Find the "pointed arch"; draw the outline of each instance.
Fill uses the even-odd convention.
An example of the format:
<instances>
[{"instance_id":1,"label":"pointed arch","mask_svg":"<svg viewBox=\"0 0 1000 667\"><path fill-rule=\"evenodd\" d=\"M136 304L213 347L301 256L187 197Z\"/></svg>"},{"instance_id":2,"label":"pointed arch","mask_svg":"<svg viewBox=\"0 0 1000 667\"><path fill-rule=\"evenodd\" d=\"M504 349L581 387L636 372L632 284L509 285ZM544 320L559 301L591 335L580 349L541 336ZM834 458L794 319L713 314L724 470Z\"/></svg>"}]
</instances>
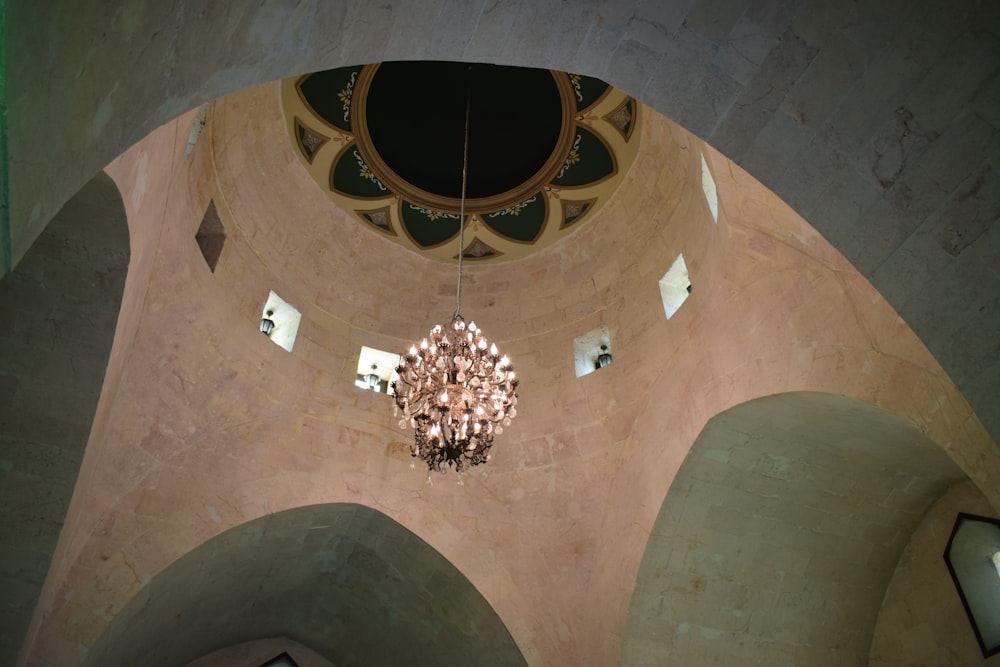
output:
<instances>
[{"instance_id":1,"label":"pointed arch","mask_svg":"<svg viewBox=\"0 0 1000 667\"><path fill-rule=\"evenodd\" d=\"M215 650L250 639L283 635L313 650L337 665L459 664L526 665L520 651L492 607L460 571L424 541L386 515L363 505L340 503L297 507L246 522L203 543L154 576L117 615L88 654L88 665L126 664L183 665Z\"/></svg>"},{"instance_id":2,"label":"pointed arch","mask_svg":"<svg viewBox=\"0 0 1000 667\"><path fill-rule=\"evenodd\" d=\"M37 601L63 525L94 418L109 358L121 304L130 253L128 228L121 195L113 180L101 171L64 205L13 271L0 279L0 313L5 314L0 334L0 439L5 461L0 488L0 545L0 571L6 607L4 643L0 645L0 664L13 664Z\"/></svg>"},{"instance_id":3,"label":"pointed arch","mask_svg":"<svg viewBox=\"0 0 1000 667\"><path fill-rule=\"evenodd\" d=\"M622 664L643 665L691 662L686 657L714 655L724 664L763 661L773 664L835 664L866 661L883 596L904 547L930 505L965 476L937 445L904 420L857 399L819 392L793 392L764 397L739 404L713 417L698 436L666 495L645 550L630 603Z\"/></svg>"}]
</instances>

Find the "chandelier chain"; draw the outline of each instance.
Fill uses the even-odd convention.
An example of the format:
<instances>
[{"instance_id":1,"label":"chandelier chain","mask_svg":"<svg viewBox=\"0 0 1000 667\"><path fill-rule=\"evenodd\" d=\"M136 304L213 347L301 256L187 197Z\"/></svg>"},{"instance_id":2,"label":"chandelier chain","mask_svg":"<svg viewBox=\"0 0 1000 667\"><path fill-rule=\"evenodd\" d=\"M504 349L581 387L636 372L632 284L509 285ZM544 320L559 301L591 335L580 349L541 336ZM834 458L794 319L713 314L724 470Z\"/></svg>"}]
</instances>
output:
<instances>
[{"instance_id":1,"label":"chandelier chain","mask_svg":"<svg viewBox=\"0 0 1000 667\"><path fill-rule=\"evenodd\" d=\"M456 293L456 302L455 317L460 316L463 260L464 250L464 230L467 175L471 94L471 86L467 91L467 100L465 116L465 126L464 137L460 217L458 268L458 281Z\"/></svg>"},{"instance_id":2,"label":"chandelier chain","mask_svg":"<svg viewBox=\"0 0 1000 667\"><path fill-rule=\"evenodd\" d=\"M471 85L467 91L462 172L456 312L449 327L436 326L431 329L428 337L411 346L396 368L398 378L390 384L395 397L395 414L402 412L399 427L405 429L408 425L414 429L414 441L411 447L411 456L422 458L429 470L443 473L451 467L461 474L470 467L489 461L494 435L500 435L516 415L518 377L509 358L499 352L496 345L490 343L475 322L466 323L460 314L464 245L465 204L467 184L471 90Z\"/></svg>"}]
</instances>

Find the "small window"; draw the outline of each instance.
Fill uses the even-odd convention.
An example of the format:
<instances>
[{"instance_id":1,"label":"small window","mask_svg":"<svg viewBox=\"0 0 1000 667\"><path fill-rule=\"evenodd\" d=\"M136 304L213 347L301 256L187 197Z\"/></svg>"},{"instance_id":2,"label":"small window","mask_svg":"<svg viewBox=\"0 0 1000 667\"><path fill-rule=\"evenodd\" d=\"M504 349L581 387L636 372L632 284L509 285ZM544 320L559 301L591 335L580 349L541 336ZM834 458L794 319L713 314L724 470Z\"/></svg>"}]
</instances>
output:
<instances>
[{"instance_id":1,"label":"small window","mask_svg":"<svg viewBox=\"0 0 1000 667\"><path fill-rule=\"evenodd\" d=\"M360 351L355 384L358 388L393 395L392 384L398 377L395 370L400 362L400 355L368 347L362 346Z\"/></svg>"},{"instance_id":2,"label":"small window","mask_svg":"<svg viewBox=\"0 0 1000 667\"><path fill-rule=\"evenodd\" d=\"M301 317L300 312L294 307L283 300L275 293L271 291L262 311L260 326L260 331L270 338L272 342L289 352L292 351Z\"/></svg>"},{"instance_id":3,"label":"small window","mask_svg":"<svg viewBox=\"0 0 1000 667\"><path fill-rule=\"evenodd\" d=\"M716 185L703 153L701 157L702 171L702 187L715 224L718 222L718 201Z\"/></svg>"},{"instance_id":4,"label":"small window","mask_svg":"<svg viewBox=\"0 0 1000 667\"><path fill-rule=\"evenodd\" d=\"M610 335L606 324L574 339L573 346L576 376L581 377L609 365L612 361Z\"/></svg>"},{"instance_id":5,"label":"small window","mask_svg":"<svg viewBox=\"0 0 1000 667\"><path fill-rule=\"evenodd\" d=\"M679 254L670 268L659 281L659 286L664 309L667 319L671 318L689 296L692 290L692 285L690 281L688 271L682 254Z\"/></svg>"},{"instance_id":6,"label":"small window","mask_svg":"<svg viewBox=\"0 0 1000 667\"><path fill-rule=\"evenodd\" d=\"M226 237L225 230L217 211L214 201L210 201L196 235L196 241L205 261L211 272L215 271Z\"/></svg>"}]
</instances>

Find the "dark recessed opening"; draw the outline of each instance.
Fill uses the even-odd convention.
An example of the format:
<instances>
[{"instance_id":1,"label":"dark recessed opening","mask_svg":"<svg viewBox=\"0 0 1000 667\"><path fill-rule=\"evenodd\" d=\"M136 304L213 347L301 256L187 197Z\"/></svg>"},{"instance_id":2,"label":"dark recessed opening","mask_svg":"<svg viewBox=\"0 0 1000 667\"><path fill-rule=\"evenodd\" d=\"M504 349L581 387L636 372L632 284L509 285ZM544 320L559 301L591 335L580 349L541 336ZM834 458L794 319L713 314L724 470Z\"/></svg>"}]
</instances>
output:
<instances>
[{"instance_id":1,"label":"dark recessed opening","mask_svg":"<svg viewBox=\"0 0 1000 667\"><path fill-rule=\"evenodd\" d=\"M214 274L225 240L225 230L217 212L214 201L210 201L196 235L196 240L208 267Z\"/></svg>"},{"instance_id":2,"label":"dark recessed opening","mask_svg":"<svg viewBox=\"0 0 1000 667\"><path fill-rule=\"evenodd\" d=\"M366 120L372 143L385 163L404 180L430 193L451 198L460 198L467 90L470 96L468 198L473 199L501 194L527 181L542 168L555 150L562 124L562 102L554 78L548 70L446 62L384 62L374 75L367 97Z\"/></svg>"},{"instance_id":3,"label":"dark recessed opening","mask_svg":"<svg viewBox=\"0 0 1000 667\"><path fill-rule=\"evenodd\" d=\"M260 667L298 667L298 665L287 652L283 652L262 665Z\"/></svg>"}]
</instances>

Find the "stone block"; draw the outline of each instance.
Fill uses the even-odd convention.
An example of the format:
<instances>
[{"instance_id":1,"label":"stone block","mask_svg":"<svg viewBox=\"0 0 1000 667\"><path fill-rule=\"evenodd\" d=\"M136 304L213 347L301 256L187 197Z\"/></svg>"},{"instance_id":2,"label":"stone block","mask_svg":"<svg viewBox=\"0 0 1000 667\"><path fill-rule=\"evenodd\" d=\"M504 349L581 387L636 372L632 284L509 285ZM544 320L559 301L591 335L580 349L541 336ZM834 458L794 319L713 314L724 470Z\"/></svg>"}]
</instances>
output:
<instances>
[{"instance_id":1,"label":"stone block","mask_svg":"<svg viewBox=\"0 0 1000 667\"><path fill-rule=\"evenodd\" d=\"M668 35L674 34L682 30L684 23L694 4L694 0L640 0L636 3L632 3L632 12L628 22L629 37L634 38L639 34L644 34L652 40L645 43L656 51L656 40ZM645 30L639 26L646 26ZM628 3L619 3L624 6ZM633 30L637 31L634 36Z\"/></svg>"},{"instance_id":2,"label":"stone block","mask_svg":"<svg viewBox=\"0 0 1000 667\"><path fill-rule=\"evenodd\" d=\"M538 55L538 60L530 64L533 66L543 66L561 71L572 71L577 63L575 56L586 38L591 27L597 24L596 14L601 8L603 3L585 2L561 3L554 25L559 27L551 31L548 38L544 43L544 47Z\"/></svg>"},{"instance_id":3,"label":"stone block","mask_svg":"<svg viewBox=\"0 0 1000 667\"><path fill-rule=\"evenodd\" d=\"M433 59L430 50L446 48L434 37L435 27L442 18L450 19L449 15L443 13L445 4L444 0L433 0L432 2L410 3L400 3L394 7L392 24L389 35L384 47L384 61L408 60L428 58ZM460 7L448 7L460 14L481 10L482 2L465 3ZM469 35L468 40L472 40L473 31L466 24L463 34Z\"/></svg>"},{"instance_id":4,"label":"stone block","mask_svg":"<svg viewBox=\"0 0 1000 667\"><path fill-rule=\"evenodd\" d=\"M398 5L371 3L351 3L346 5L344 14L337 60L345 64L362 64L382 61L385 50L389 42L390 33L383 27L394 24L396 20L406 20L406 15L398 16ZM460 52L455 54L456 59Z\"/></svg>"},{"instance_id":5,"label":"stone block","mask_svg":"<svg viewBox=\"0 0 1000 667\"><path fill-rule=\"evenodd\" d=\"M863 266L855 266L862 272L877 265L882 258L877 255L873 258L869 252L878 252L878 247L869 248L870 240L866 226L869 222L867 214L875 204L881 201L882 191L866 176L851 170L846 170L818 197L814 204L814 209L824 211L824 228L831 230L837 240L839 249L849 257L863 263Z\"/></svg>"},{"instance_id":6,"label":"stone block","mask_svg":"<svg viewBox=\"0 0 1000 667\"><path fill-rule=\"evenodd\" d=\"M656 76L650 78L641 95L642 99L697 136L708 137L731 107L741 88L728 74L715 67L712 63L718 50L717 46L699 38L690 31L682 30L672 36L656 66Z\"/></svg>"},{"instance_id":7,"label":"stone block","mask_svg":"<svg viewBox=\"0 0 1000 667\"><path fill-rule=\"evenodd\" d=\"M787 92L807 68L816 52L793 33L787 32L779 37L774 47L764 59L751 80L733 103L725 117L709 138L711 143L721 152L737 162L742 161L755 137L768 122L783 101Z\"/></svg>"},{"instance_id":8,"label":"stone block","mask_svg":"<svg viewBox=\"0 0 1000 667\"><path fill-rule=\"evenodd\" d=\"M684 21L684 27L713 42L719 42L728 36L739 19L745 16L751 3L747 0L705 0L693 3Z\"/></svg>"},{"instance_id":9,"label":"stone block","mask_svg":"<svg viewBox=\"0 0 1000 667\"><path fill-rule=\"evenodd\" d=\"M931 144L921 158L919 168L927 173L929 177L944 192L952 193L973 175L985 179L991 169L989 163L969 162L968 157L974 147L983 148L988 155L996 154L1000 136L996 129L974 114L963 114L945 129L941 136ZM966 198L976 196L982 184L974 180L964 188L965 192L955 193Z\"/></svg>"},{"instance_id":10,"label":"stone block","mask_svg":"<svg viewBox=\"0 0 1000 667\"><path fill-rule=\"evenodd\" d=\"M979 98L990 85L995 73L994 63L1000 60L1000 42L995 35L987 31L973 29L966 32L949 44L924 77L908 94L907 106L925 126L941 133L959 116L965 113L974 97ZM994 112L986 111L987 115Z\"/></svg>"},{"instance_id":11,"label":"stone block","mask_svg":"<svg viewBox=\"0 0 1000 667\"><path fill-rule=\"evenodd\" d=\"M501 53L506 64L521 66L536 66L549 67L546 56L550 51L554 27L559 25L559 21L563 8L557 3L519 3L517 15L509 33L508 39L503 43ZM577 26L568 26L570 34L574 33Z\"/></svg>"},{"instance_id":12,"label":"stone block","mask_svg":"<svg viewBox=\"0 0 1000 667\"><path fill-rule=\"evenodd\" d=\"M851 23L855 15L855 4L849 0L835 0L810 7L798 6L792 19L791 28L812 46L825 50L835 43L844 40L843 29Z\"/></svg>"},{"instance_id":13,"label":"stone block","mask_svg":"<svg viewBox=\"0 0 1000 667\"><path fill-rule=\"evenodd\" d=\"M779 179L773 182L772 187L778 195L829 240L833 243L839 241L835 226L827 222L823 210L815 206L816 199L828 188L830 183L841 177L849 168L843 157L845 149L841 138L833 127L828 125L822 131L815 134L811 140L791 162L794 167L787 166ZM823 154L833 156L829 161L811 161L809 155Z\"/></svg>"},{"instance_id":14,"label":"stone block","mask_svg":"<svg viewBox=\"0 0 1000 667\"><path fill-rule=\"evenodd\" d=\"M446 0L441 3L439 8L432 6L425 8L431 16L426 31L422 36L426 41L425 53L427 58L433 60L454 60L463 57L480 21L483 12L487 5L486 0L475 0L470 2L459 0ZM448 37L461 34L461 39L456 40ZM421 7L426 3L415 3Z\"/></svg>"},{"instance_id":15,"label":"stone block","mask_svg":"<svg viewBox=\"0 0 1000 667\"><path fill-rule=\"evenodd\" d=\"M719 56L716 60L716 64L742 85L749 85L758 68L778 42L779 36L787 30L791 6L788 2L777 2L767 6L751 3L747 5L747 9L737 20L722 42Z\"/></svg>"},{"instance_id":16,"label":"stone block","mask_svg":"<svg viewBox=\"0 0 1000 667\"><path fill-rule=\"evenodd\" d=\"M504 51L512 37L512 32L523 7L519 2L497 2L481 6L477 22L465 49L465 59L471 62L492 62L495 58L495 54Z\"/></svg>"},{"instance_id":17,"label":"stone block","mask_svg":"<svg viewBox=\"0 0 1000 667\"><path fill-rule=\"evenodd\" d=\"M743 166L768 180L777 181L796 155L800 154L813 139L815 132L797 118L778 109L754 137L743 159Z\"/></svg>"},{"instance_id":18,"label":"stone block","mask_svg":"<svg viewBox=\"0 0 1000 667\"><path fill-rule=\"evenodd\" d=\"M640 42L625 38L621 41L614 53L608 66L608 80L618 88L634 96L639 96L653 77L658 72L659 56L656 52Z\"/></svg>"},{"instance_id":19,"label":"stone block","mask_svg":"<svg viewBox=\"0 0 1000 667\"><path fill-rule=\"evenodd\" d=\"M603 55L614 51L621 39L620 33L605 29L597 25L592 25L587 30L576 51L574 72L598 78L607 81L610 59Z\"/></svg>"},{"instance_id":20,"label":"stone block","mask_svg":"<svg viewBox=\"0 0 1000 667\"><path fill-rule=\"evenodd\" d=\"M1000 77L995 77L983 83L976 93L970 105L970 109L992 125L995 128L1000 128Z\"/></svg>"}]
</instances>

